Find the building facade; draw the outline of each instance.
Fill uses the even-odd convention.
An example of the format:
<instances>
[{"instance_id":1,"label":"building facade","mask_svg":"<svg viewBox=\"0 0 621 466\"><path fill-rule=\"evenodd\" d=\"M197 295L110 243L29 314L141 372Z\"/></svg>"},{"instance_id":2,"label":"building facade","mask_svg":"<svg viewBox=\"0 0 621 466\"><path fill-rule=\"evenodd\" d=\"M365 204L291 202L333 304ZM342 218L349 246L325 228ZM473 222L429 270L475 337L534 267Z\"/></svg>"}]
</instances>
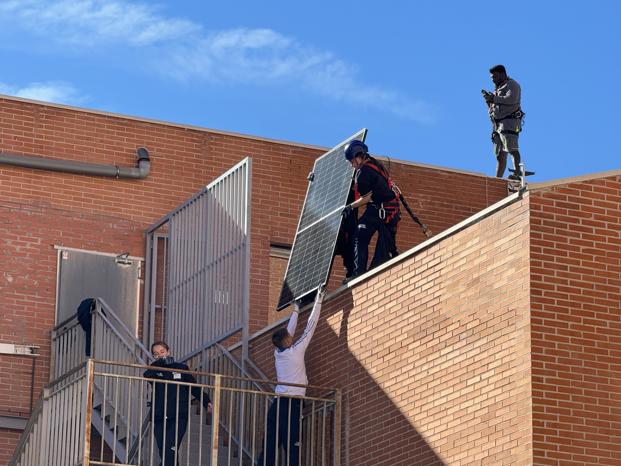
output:
<instances>
[{"instance_id":1,"label":"building facade","mask_svg":"<svg viewBox=\"0 0 621 466\"><path fill-rule=\"evenodd\" d=\"M401 256L343 287L340 259L336 257L322 320L306 357L311 384L341 387L344 395L343 462L351 465L478 464L621 464L621 336L621 237L621 177L617 172L532 186L527 192L507 198L506 182L476 174L390 160L390 170L415 211L437 236L427 241L415 224L404 216L397 236ZM250 357L266 374L273 375L273 351L268 337L287 315L273 310L306 190L308 173L324 148L3 97L0 101L0 151L4 153L128 167L134 166L137 147L147 147L152 160L148 176L135 180L45 171L0 163L0 344L38 346L37 358L16 354L0 354L0 464L8 464L33 401L50 380L50 332L58 322L58 248L145 257L144 231L153 223L245 157L252 157L250 292ZM139 323L142 305L135 306Z\"/></svg>"}]
</instances>

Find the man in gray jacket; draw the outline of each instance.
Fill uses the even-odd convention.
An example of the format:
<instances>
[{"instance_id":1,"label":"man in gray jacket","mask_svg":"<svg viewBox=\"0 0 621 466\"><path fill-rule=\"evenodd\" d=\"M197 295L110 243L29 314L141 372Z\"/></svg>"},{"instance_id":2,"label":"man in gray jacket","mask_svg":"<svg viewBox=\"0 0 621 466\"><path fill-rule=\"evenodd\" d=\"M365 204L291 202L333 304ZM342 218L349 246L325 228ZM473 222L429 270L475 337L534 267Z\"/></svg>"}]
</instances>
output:
<instances>
[{"instance_id":1,"label":"man in gray jacket","mask_svg":"<svg viewBox=\"0 0 621 466\"><path fill-rule=\"evenodd\" d=\"M488 107L493 128L492 135L492 140L497 161L496 177L503 177L507 161L507 155L511 153L516 172L509 177L518 179L519 166L521 159L518 143L519 134L521 130L523 113L521 109L521 89L519 84L508 76L504 65L496 65L490 69L491 78L495 86L495 92L483 91L483 95Z\"/></svg>"}]
</instances>

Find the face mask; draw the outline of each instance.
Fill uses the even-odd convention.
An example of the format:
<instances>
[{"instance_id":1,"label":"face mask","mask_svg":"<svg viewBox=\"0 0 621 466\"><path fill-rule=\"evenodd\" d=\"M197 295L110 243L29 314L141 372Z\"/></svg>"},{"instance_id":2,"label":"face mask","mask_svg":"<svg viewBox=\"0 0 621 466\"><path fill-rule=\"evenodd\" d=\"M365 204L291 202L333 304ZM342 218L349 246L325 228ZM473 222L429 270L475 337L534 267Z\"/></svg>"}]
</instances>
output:
<instances>
[{"instance_id":1,"label":"face mask","mask_svg":"<svg viewBox=\"0 0 621 466\"><path fill-rule=\"evenodd\" d=\"M174 358L171 356L167 356L159 358L158 357L158 361L160 361L164 364L168 365L173 363L174 362Z\"/></svg>"}]
</instances>

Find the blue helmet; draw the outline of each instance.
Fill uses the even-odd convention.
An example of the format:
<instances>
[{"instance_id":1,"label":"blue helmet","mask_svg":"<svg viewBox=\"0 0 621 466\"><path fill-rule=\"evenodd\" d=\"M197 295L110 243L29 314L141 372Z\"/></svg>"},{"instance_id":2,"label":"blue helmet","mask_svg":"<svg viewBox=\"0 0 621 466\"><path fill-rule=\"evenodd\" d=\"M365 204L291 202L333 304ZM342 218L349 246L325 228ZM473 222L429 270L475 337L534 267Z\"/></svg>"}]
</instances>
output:
<instances>
[{"instance_id":1,"label":"blue helmet","mask_svg":"<svg viewBox=\"0 0 621 466\"><path fill-rule=\"evenodd\" d=\"M364 155L368 154L368 148L362 141L356 140L352 140L346 144L344 150L346 159L349 161L353 160L356 156L360 154Z\"/></svg>"}]
</instances>

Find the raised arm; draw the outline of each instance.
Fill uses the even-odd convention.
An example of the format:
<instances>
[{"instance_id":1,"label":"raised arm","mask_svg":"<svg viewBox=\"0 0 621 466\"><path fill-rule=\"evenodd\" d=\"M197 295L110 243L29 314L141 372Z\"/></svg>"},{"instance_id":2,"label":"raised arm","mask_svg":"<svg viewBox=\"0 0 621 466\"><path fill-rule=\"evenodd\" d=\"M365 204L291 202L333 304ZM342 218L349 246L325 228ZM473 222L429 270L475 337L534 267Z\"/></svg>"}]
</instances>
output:
<instances>
[{"instance_id":1,"label":"raised arm","mask_svg":"<svg viewBox=\"0 0 621 466\"><path fill-rule=\"evenodd\" d=\"M287 332L293 337L295 333L295 330L297 325L298 317L300 309L299 304L296 299L294 303L294 309L292 313L291 314L287 327Z\"/></svg>"},{"instance_id":2,"label":"raised arm","mask_svg":"<svg viewBox=\"0 0 621 466\"><path fill-rule=\"evenodd\" d=\"M325 293L325 285L322 285L317 294L312 311L308 319L307 325L304 332L298 341L293 344L291 348L292 350L305 352L311 340L319 320L322 303Z\"/></svg>"}]
</instances>

